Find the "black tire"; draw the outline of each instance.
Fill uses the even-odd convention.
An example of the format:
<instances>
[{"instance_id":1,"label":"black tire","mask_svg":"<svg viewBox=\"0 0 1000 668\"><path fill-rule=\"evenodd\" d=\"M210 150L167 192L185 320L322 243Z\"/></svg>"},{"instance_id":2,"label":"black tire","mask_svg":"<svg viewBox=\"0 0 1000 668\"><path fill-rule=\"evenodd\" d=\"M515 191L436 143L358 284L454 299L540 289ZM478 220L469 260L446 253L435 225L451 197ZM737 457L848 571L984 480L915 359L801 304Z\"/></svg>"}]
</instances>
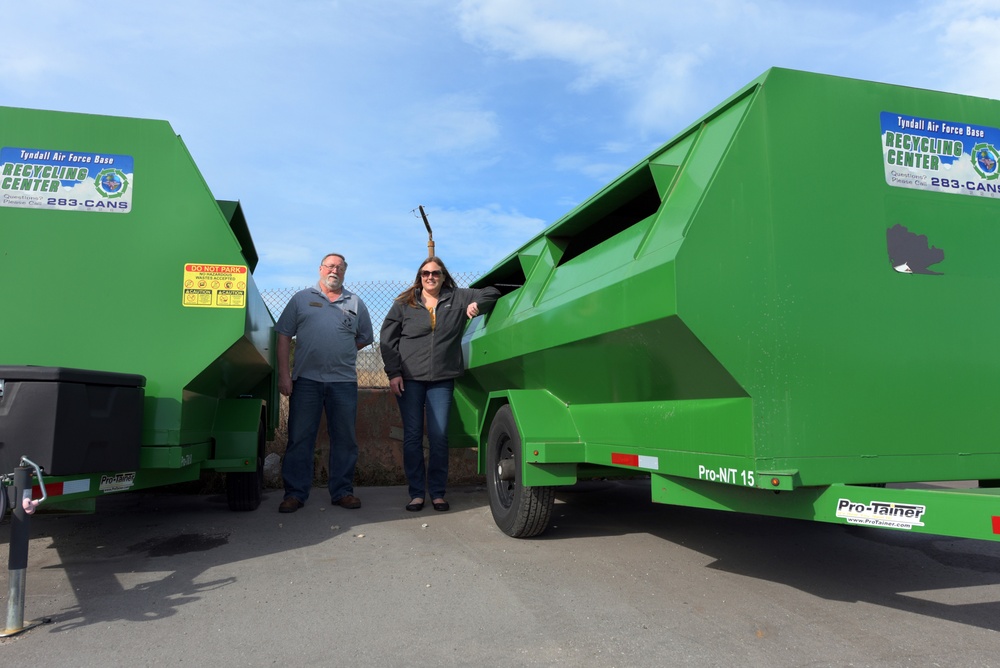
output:
<instances>
[{"instance_id":1,"label":"black tire","mask_svg":"<svg viewBox=\"0 0 1000 668\"><path fill-rule=\"evenodd\" d=\"M549 524L554 503L555 492L553 487L525 487L522 483L522 441L509 405L505 405L498 411L491 424L487 445L486 473L489 499L493 517L498 527L507 535L517 538L524 538L536 536L543 532Z\"/></svg>"},{"instance_id":2,"label":"black tire","mask_svg":"<svg viewBox=\"0 0 1000 668\"><path fill-rule=\"evenodd\" d=\"M226 484L228 507L233 511L252 511L258 508L263 498L264 482L263 464L266 439L264 417L262 414L258 426L257 450L255 471L249 472L231 472L226 474Z\"/></svg>"}]
</instances>

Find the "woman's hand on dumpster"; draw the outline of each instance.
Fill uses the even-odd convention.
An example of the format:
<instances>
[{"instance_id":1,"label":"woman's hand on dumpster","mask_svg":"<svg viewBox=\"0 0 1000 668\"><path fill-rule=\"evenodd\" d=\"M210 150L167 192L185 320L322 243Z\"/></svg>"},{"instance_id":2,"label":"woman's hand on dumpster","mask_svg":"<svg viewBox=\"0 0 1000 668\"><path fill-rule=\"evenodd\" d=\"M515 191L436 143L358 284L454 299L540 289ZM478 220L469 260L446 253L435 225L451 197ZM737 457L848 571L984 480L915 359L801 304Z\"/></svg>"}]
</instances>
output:
<instances>
[{"instance_id":1,"label":"woman's hand on dumpster","mask_svg":"<svg viewBox=\"0 0 1000 668\"><path fill-rule=\"evenodd\" d=\"M397 377L390 379L390 388L393 394L398 397L402 395L404 389L403 385L404 385L402 377Z\"/></svg>"},{"instance_id":2,"label":"woman's hand on dumpster","mask_svg":"<svg viewBox=\"0 0 1000 668\"><path fill-rule=\"evenodd\" d=\"M467 317L471 319L475 317L479 314L479 308L477 302L471 302L467 308Z\"/></svg>"},{"instance_id":3,"label":"woman's hand on dumpster","mask_svg":"<svg viewBox=\"0 0 1000 668\"><path fill-rule=\"evenodd\" d=\"M281 395L288 397L292 394L292 381L290 375L283 374L279 377L278 388Z\"/></svg>"}]
</instances>

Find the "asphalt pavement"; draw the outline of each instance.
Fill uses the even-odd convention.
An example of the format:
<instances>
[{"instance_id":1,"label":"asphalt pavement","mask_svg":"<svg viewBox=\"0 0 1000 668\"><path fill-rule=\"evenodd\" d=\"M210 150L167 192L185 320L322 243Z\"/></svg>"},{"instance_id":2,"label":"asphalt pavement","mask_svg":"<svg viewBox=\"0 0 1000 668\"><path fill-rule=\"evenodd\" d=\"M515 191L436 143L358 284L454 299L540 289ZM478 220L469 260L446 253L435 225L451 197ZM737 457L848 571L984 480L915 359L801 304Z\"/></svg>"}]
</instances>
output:
<instances>
[{"instance_id":1,"label":"asphalt pavement","mask_svg":"<svg viewBox=\"0 0 1000 668\"><path fill-rule=\"evenodd\" d=\"M404 487L358 488L361 510L332 507L321 488L299 512L279 515L280 491L269 491L261 508L251 513L229 512L224 497L136 492L100 498L94 515L32 517L24 619L47 622L0 641L2 666L550 666L1000 666L1000 544L667 506L650 503L648 481L587 482L560 492L548 533L522 541L505 536L494 526L483 487L452 489L450 512L406 512ZM0 563L6 567L10 515L0 527ZM8 578L0 576L0 612L7 611Z\"/></svg>"}]
</instances>

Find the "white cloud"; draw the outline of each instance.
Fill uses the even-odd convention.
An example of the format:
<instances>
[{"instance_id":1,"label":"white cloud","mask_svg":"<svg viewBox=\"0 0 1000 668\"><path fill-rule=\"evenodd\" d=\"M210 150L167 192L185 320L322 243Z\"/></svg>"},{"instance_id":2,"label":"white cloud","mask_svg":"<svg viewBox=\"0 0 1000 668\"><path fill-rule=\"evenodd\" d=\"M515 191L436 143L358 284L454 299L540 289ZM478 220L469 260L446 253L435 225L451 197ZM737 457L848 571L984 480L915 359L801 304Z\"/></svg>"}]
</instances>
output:
<instances>
[{"instance_id":1,"label":"white cloud","mask_svg":"<svg viewBox=\"0 0 1000 668\"><path fill-rule=\"evenodd\" d=\"M620 162L595 161L595 158L603 158L604 156L583 155L579 154L571 155L558 155L554 160L555 168L562 171L569 171L583 174L595 183L594 190L618 177L632 166L632 161L621 160Z\"/></svg>"},{"instance_id":2,"label":"white cloud","mask_svg":"<svg viewBox=\"0 0 1000 668\"><path fill-rule=\"evenodd\" d=\"M779 0L753 2L714 0L698 3L667 1L629 4L627 9L596 1L533 3L528 0L466 0L460 3L460 26L464 37L484 50L516 59L557 60L573 68L566 90L582 93L602 85L619 97L624 117L639 133L660 133L691 121L769 67L778 66L927 87L995 95L1000 68L990 67L994 41L1000 27L996 3L984 0L919 1L902 6L865 2L809 4Z\"/></svg>"},{"instance_id":3,"label":"white cloud","mask_svg":"<svg viewBox=\"0 0 1000 668\"><path fill-rule=\"evenodd\" d=\"M604 82L629 75L637 55L630 44L620 40L605 30L600 22L589 22L574 9L593 7L587 3L551 3L543 5L526 0L465 0L459 3L459 25L465 39L488 50L509 54L513 59L524 60L544 58L567 62L578 67L578 74L572 84L573 88L585 90ZM570 14L568 19L560 18Z\"/></svg>"},{"instance_id":4,"label":"white cloud","mask_svg":"<svg viewBox=\"0 0 1000 668\"><path fill-rule=\"evenodd\" d=\"M997 98L1000 93L1000 69L996 65L996 46L1000 28L1000 7L997 3L980 0L955 0L929 8L923 18L939 46L939 77L952 83L949 89L984 97Z\"/></svg>"},{"instance_id":5,"label":"white cloud","mask_svg":"<svg viewBox=\"0 0 1000 668\"><path fill-rule=\"evenodd\" d=\"M464 151L476 151L489 147L499 135L496 113L482 107L480 101L473 97L455 94L424 101L419 105L409 107L402 116L400 126L394 130L401 134L405 145L404 151L409 154L419 156L429 152L446 155Z\"/></svg>"}]
</instances>

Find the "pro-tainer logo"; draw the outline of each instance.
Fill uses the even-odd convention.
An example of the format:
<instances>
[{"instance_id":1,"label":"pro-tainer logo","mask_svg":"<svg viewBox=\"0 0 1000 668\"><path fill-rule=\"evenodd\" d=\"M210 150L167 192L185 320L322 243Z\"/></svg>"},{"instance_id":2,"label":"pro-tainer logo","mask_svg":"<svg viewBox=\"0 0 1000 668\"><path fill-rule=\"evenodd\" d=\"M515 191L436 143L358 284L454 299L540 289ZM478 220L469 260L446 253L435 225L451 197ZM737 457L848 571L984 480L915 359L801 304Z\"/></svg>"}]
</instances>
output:
<instances>
[{"instance_id":1,"label":"pro-tainer logo","mask_svg":"<svg viewBox=\"0 0 1000 668\"><path fill-rule=\"evenodd\" d=\"M873 501L867 504L854 502L848 499L840 498L837 505L836 516L852 524L909 530L915 526L924 526L922 518L926 511L925 505Z\"/></svg>"}]
</instances>

